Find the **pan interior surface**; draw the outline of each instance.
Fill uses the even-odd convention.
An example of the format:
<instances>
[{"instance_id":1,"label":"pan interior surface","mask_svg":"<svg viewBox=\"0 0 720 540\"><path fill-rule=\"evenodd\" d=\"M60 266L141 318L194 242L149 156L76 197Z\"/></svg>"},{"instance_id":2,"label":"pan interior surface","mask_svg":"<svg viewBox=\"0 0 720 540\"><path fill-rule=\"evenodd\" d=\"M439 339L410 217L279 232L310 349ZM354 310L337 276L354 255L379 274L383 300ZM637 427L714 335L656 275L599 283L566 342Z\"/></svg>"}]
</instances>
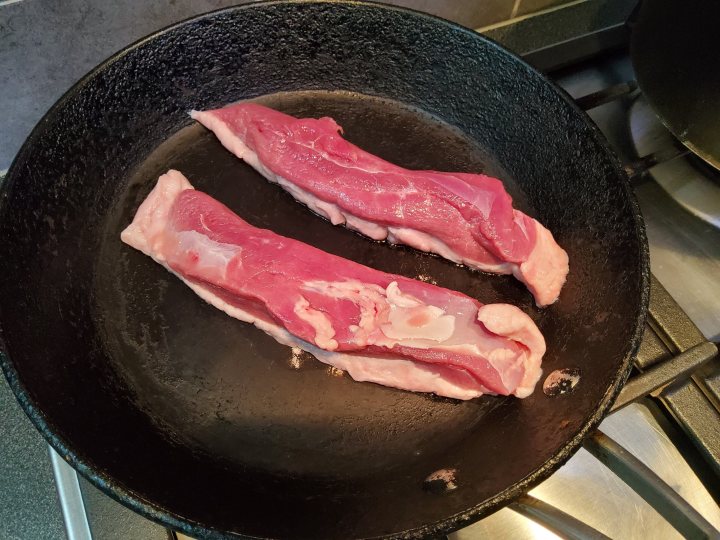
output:
<instances>
[{"instance_id":1,"label":"pan interior surface","mask_svg":"<svg viewBox=\"0 0 720 540\"><path fill-rule=\"evenodd\" d=\"M199 537L222 533L260 537L335 538L430 534L453 529L481 517L549 474L579 445L577 437L596 423L625 376L643 322L648 266L641 224L625 180L597 133L552 85L508 53L475 34L439 20L405 11L359 4L277 2L230 9L181 24L136 45L80 83L47 116L26 143L8 175L0 203L0 232L14 256L0 261L0 316L4 370L22 404L47 438L100 487L150 517ZM534 318L549 343L543 372L578 367L583 375L574 393L550 398L539 389L526 400L490 396L463 402L357 382L205 304L174 276L142 254L121 243L119 235L157 179L171 167L182 171L195 187L220 200L248 222L370 266L458 290L485 302L510 302ZM471 271L430 255L369 240L317 217L222 148L213 135L188 119L187 111L221 106L242 99L252 99L298 116L333 116L351 142L404 167L487 173L503 179L518 208L543 221L570 255L571 273L558 303L541 311L515 279ZM454 478L441 489L426 478L440 470Z\"/></svg>"},{"instance_id":2,"label":"pan interior surface","mask_svg":"<svg viewBox=\"0 0 720 540\"><path fill-rule=\"evenodd\" d=\"M139 164L107 225L96 271L97 312L93 319L103 321L104 341L142 409L173 437L232 466L250 467L280 475L296 475L341 480L389 473L408 464L438 456L473 432L486 413L506 399L494 397L465 402L394 390L371 384L359 384L304 352L281 345L251 325L239 322L199 300L183 283L145 256L117 240L158 176L172 167L185 173L195 187L220 200L248 222L373 267L459 290L487 302L511 300L530 308L530 295L513 278L480 274L414 250L369 240L312 214L278 186L265 181L258 173L225 150L213 134L196 123L178 131ZM310 91L270 95L258 101L297 116L331 116L341 122L349 140L405 166L422 169L485 171L499 176L508 177L478 145L448 125L395 101L350 93Z\"/></svg>"}]
</instances>

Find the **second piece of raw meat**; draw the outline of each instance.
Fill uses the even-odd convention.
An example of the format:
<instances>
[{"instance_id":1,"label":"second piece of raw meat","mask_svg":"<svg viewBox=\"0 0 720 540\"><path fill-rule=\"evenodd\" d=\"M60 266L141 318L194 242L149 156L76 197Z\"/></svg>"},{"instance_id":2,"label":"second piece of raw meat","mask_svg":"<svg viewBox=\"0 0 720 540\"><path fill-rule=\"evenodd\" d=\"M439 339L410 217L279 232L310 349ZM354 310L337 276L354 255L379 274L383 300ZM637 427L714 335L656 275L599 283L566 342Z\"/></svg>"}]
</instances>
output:
<instances>
[{"instance_id":1,"label":"second piece of raw meat","mask_svg":"<svg viewBox=\"0 0 720 540\"><path fill-rule=\"evenodd\" d=\"M541 360L545 350L545 340L531 318L516 307L505 304L484 305L466 295L423 282L378 271L260 228L253 227L213 198L192 188L187 179L176 170L164 174L139 208L132 223L120 234L123 241L153 258L176 275L206 301L235 318L253 324L284 344L302 348L326 363L348 372L356 381L368 381L411 391L428 392L460 399L470 399L486 393L526 397L532 392L541 374Z\"/></svg>"}]
</instances>

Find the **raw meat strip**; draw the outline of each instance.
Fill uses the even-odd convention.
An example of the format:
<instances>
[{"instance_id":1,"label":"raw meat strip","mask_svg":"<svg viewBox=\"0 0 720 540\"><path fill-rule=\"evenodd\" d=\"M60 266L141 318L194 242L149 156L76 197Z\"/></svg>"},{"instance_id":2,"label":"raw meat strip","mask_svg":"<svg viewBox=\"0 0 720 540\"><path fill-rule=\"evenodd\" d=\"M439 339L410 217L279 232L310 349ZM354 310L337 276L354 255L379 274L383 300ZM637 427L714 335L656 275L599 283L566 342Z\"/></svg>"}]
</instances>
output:
<instances>
[{"instance_id":1,"label":"raw meat strip","mask_svg":"<svg viewBox=\"0 0 720 540\"><path fill-rule=\"evenodd\" d=\"M516 307L504 304L484 305L465 295L405 277L384 273L327 253L310 246L249 225L216 200L193 189L183 174L172 170L160 177L156 186L141 205L132 223L122 233L121 240L145 253L177 275L203 299L233 317L252 323L286 345L301 347L326 363L348 372L356 381L368 381L412 391L429 392L460 399L469 399L487 393L528 397L541 375L540 363L546 348L543 337L531 319Z\"/></svg>"},{"instance_id":2,"label":"raw meat strip","mask_svg":"<svg viewBox=\"0 0 720 540\"><path fill-rule=\"evenodd\" d=\"M299 119L254 103L239 103L225 108L203 112L191 111L191 116L215 133L225 147L253 167L271 182L278 183L295 198L335 224L343 224L374 239L408 245L481 270L503 274L512 274L529 288L540 307L556 302L568 272L568 257L549 231L538 222L512 207L512 200L499 180L480 174L413 171L394 165L358 148L341 137L342 128L331 118Z\"/></svg>"}]
</instances>

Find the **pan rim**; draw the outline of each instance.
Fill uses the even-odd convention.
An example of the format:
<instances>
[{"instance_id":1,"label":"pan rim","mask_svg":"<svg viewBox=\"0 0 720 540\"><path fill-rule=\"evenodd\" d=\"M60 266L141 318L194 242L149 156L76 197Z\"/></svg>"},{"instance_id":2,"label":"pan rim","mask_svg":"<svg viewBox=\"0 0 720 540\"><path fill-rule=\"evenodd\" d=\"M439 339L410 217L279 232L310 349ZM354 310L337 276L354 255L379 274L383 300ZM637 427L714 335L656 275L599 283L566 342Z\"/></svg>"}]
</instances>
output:
<instances>
[{"instance_id":1,"label":"pan rim","mask_svg":"<svg viewBox=\"0 0 720 540\"><path fill-rule=\"evenodd\" d=\"M132 43L109 57L91 70L67 90L43 116L30 133L15 157L0 188L0 192L6 193L14 187L17 167L47 124L68 101L97 75L132 51L164 34L188 24L225 13L239 12L261 6L296 4L334 4L367 6L388 11L395 11L435 21L484 41L515 61L529 72L549 85L586 125L599 148L608 160L620 182L622 191L630 203L638 243L640 264L639 273L640 303L634 331L622 363L598 405L584 421L578 431L563 447L529 475L491 498L442 520L415 528L372 538L397 538L420 537L448 533L470 524L511 502L547 478L572 457L584 440L602 421L622 388L632 368L632 360L639 349L647 314L650 281L649 252L644 223L635 194L617 156L600 130L566 92L518 56L491 39L451 21L410 9L372 2L353 0L267 0L238 6L227 7L190 17L161 29ZM20 379L7 350L0 326L0 366L17 400L36 428L55 451L90 483L115 500L146 518L189 535L205 538L258 538L234 532L226 532L173 512L150 500L117 481L93 463L91 457L78 455L67 441L58 435L58 428L36 405ZM0 201L0 220L5 212L5 202Z\"/></svg>"}]
</instances>

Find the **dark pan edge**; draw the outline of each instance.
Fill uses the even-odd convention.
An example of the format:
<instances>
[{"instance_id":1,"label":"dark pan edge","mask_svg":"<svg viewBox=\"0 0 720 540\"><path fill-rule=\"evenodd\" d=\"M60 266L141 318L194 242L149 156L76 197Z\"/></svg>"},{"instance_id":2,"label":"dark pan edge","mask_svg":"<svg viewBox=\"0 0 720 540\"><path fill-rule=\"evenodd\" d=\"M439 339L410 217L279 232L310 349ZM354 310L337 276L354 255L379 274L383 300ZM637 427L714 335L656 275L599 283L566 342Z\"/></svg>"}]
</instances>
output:
<instances>
[{"instance_id":1,"label":"dark pan edge","mask_svg":"<svg viewBox=\"0 0 720 540\"><path fill-rule=\"evenodd\" d=\"M474 522L511 502L543 481L571 458L588 435L600 424L625 383L640 345L647 314L650 281L649 252L644 224L637 200L628 180L624 180L622 187L632 206L636 237L641 248L640 288L641 298L634 334L630 341L630 347L621 367L596 410L588 417L579 431L559 452L548 460L535 472L495 497L465 511L438 522L418 528L375 538L415 538L448 533ZM55 434L55 427L36 406L22 383L8 356L0 327L0 366L17 400L36 428L61 457L96 487L120 503L150 520L192 536L212 539L231 538L257 538L231 533L225 533L168 511L121 485L74 453L63 438ZM39 135L45 124L68 99L104 69L147 41L192 21L200 20L218 13L243 10L256 6L288 3L283 0L271 0L215 10L177 22L138 40L112 55L89 72L71 87L44 115L31 132L11 164L0 191L13 189L16 164ZM289 3L318 3L369 4L385 9L409 13L433 20L438 20L456 29L479 37L525 66L527 70L543 77L572 109L578 113L594 135L596 141L613 164L618 177L628 179L619 160L602 133L567 93L528 64L496 42L456 23L418 11L372 2L362 2L354 0L289 0ZM0 199L0 218L4 211L4 205Z\"/></svg>"},{"instance_id":2,"label":"dark pan edge","mask_svg":"<svg viewBox=\"0 0 720 540\"><path fill-rule=\"evenodd\" d=\"M18 402L28 417L47 442L61 457L94 486L113 499L157 524L177 530L189 535L212 539L233 538L257 538L244 536L229 535L195 522L188 518L171 514L133 491L114 483L112 478L86 462L73 452L64 439L56 434L52 424L34 404L26 389L19 380L10 360L5 351L4 343L0 340L0 365L6 379Z\"/></svg>"}]
</instances>

